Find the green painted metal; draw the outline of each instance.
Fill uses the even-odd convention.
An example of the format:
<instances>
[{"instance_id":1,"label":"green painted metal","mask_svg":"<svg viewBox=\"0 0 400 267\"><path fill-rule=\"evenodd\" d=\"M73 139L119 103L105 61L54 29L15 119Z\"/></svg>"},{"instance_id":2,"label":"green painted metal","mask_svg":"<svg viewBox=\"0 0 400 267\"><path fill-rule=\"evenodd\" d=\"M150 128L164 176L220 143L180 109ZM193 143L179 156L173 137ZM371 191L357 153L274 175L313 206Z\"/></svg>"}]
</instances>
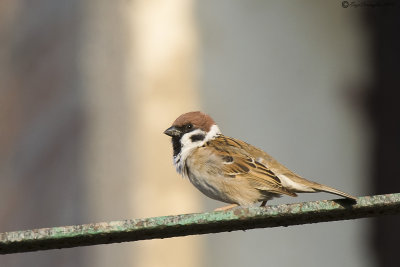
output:
<instances>
[{"instance_id":1,"label":"green painted metal","mask_svg":"<svg viewBox=\"0 0 400 267\"><path fill-rule=\"evenodd\" d=\"M331 221L344 220L394 214L400 214L400 193L361 197L354 204L345 199L335 200L329 200L261 207L239 208L227 211L171 216L166 216L142 219L137 219L100 223L37 229L31 230L0 233L0 254L4 254L74 247L142 240L222 232L240 230L306 224Z\"/></svg>"}]
</instances>

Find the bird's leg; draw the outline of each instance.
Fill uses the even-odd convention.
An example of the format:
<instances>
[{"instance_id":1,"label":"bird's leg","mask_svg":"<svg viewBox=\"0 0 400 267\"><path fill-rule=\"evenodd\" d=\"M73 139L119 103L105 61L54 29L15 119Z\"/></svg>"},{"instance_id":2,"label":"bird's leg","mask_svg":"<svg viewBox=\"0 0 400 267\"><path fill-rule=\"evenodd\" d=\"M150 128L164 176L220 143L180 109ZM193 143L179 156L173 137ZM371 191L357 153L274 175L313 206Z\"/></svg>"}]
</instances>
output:
<instances>
[{"instance_id":1,"label":"bird's leg","mask_svg":"<svg viewBox=\"0 0 400 267\"><path fill-rule=\"evenodd\" d=\"M223 211L228 210L234 208L238 206L238 204L232 204L230 205L224 206L216 209L213 211Z\"/></svg>"},{"instance_id":2,"label":"bird's leg","mask_svg":"<svg viewBox=\"0 0 400 267\"><path fill-rule=\"evenodd\" d=\"M262 201L262 202L260 206L260 207L264 207L266 205L267 201Z\"/></svg>"}]
</instances>

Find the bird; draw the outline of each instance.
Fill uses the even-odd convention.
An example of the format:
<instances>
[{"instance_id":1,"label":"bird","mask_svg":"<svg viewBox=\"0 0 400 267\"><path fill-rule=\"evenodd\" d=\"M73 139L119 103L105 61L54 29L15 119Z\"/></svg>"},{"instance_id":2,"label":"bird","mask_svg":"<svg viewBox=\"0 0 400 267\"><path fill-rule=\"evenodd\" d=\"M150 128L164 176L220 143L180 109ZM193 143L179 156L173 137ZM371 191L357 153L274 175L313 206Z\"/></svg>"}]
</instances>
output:
<instances>
[{"instance_id":1,"label":"bird","mask_svg":"<svg viewBox=\"0 0 400 267\"><path fill-rule=\"evenodd\" d=\"M284 195L295 197L300 193L325 192L341 196L354 202L358 199L351 195L331 187L305 179L290 170L264 151L241 140L223 135L218 126L210 116L200 111L192 111L180 115L164 133L171 137L173 152L173 163L178 173L189 180L197 189L210 198L230 205L216 209L216 211L228 210L240 206L250 206L260 202L262 207L270 200Z\"/></svg>"}]
</instances>

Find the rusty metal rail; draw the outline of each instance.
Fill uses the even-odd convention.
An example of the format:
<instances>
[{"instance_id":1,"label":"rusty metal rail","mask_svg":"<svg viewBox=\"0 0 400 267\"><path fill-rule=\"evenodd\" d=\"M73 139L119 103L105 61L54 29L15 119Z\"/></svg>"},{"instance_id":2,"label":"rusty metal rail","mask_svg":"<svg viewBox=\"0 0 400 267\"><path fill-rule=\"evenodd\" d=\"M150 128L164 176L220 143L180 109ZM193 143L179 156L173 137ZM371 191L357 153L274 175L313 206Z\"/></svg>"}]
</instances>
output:
<instances>
[{"instance_id":1,"label":"rusty metal rail","mask_svg":"<svg viewBox=\"0 0 400 267\"><path fill-rule=\"evenodd\" d=\"M337 200L329 200L271 206L262 207L238 208L227 211L148 218L69 226L0 233L0 254L5 254L44 250L76 247L151 239L223 232L230 231L306 224L331 221L345 220L386 215L400 214L400 193L360 197L355 204L343 199Z\"/></svg>"}]
</instances>

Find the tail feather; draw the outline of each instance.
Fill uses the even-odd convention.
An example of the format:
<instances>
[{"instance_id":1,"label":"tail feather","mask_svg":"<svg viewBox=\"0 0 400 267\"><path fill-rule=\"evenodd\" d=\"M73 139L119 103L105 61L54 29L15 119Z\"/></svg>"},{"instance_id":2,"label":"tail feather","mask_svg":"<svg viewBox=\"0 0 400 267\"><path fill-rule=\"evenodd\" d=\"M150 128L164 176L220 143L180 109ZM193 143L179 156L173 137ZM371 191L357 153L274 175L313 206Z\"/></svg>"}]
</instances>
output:
<instances>
[{"instance_id":1,"label":"tail feather","mask_svg":"<svg viewBox=\"0 0 400 267\"><path fill-rule=\"evenodd\" d=\"M341 191L334 188L329 187L329 186L318 184L317 186L313 186L313 189L317 191L325 192L330 193L347 198L353 200L357 201L357 198L351 195Z\"/></svg>"}]
</instances>

